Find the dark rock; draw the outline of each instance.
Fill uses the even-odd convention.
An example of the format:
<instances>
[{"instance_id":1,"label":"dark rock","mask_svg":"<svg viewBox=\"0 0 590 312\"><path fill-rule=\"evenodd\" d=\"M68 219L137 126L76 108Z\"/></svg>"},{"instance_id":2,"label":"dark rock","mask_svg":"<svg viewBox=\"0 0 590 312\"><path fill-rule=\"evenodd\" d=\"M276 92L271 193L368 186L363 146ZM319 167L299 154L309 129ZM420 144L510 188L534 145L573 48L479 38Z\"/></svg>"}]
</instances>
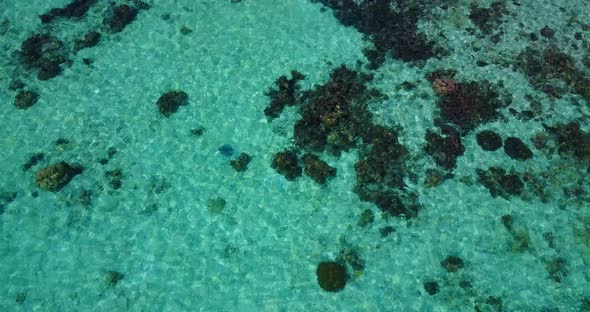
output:
<instances>
[{"instance_id":1,"label":"dark rock","mask_svg":"<svg viewBox=\"0 0 590 312\"><path fill-rule=\"evenodd\" d=\"M234 168L234 170L238 172L242 172L246 170L251 160L251 156L246 153L242 152L237 158L230 161L230 165Z\"/></svg>"},{"instance_id":2,"label":"dark rock","mask_svg":"<svg viewBox=\"0 0 590 312\"><path fill-rule=\"evenodd\" d=\"M532 158L533 154L531 150L518 138L514 137L507 137L504 143L504 151L510 158L523 161Z\"/></svg>"},{"instance_id":3,"label":"dark rock","mask_svg":"<svg viewBox=\"0 0 590 312\"><path fill-rule=\"evenodd\" d=\"M359 219L357 223L358 226L361 227L365 227L370 224L374 221L374 214L372 210L371 209L368 209L364 210Z\"/></svg>"},{"instance_id":4,"label":"dark rock","mask_svg":"<svg viewBox=\"0 0 590 312\"><path fill-rule=\"evenodd\" d=\"M324 184L330 178L336 176L336 169L330 166L325 162L321 160L318 156L311 154L307 154L302 157L305 173L316 182L320 184Z\"/></svg>"},{"instance_id":5,"label":"dark rock","mask_svg":"<svg viewBox=\"0 0 590 312\"><path fill-rule=\"evenodd\" d=\"M229 144L224 144L219 147L218 148L218 152L222 155L226 157L229 157L233 155L235 151L233 147Z\"/></svg>"},{"instance_id":6,"label":"dark rock","mask_svg":"<svg viewBox=\"0 0 590 312\"><path fill-rule=\"evenodd\" d=\"M425 60L435 55L434 44L418 31L417 23L425 11L422 6L404 2L403 9L397 10L392 9L391 1L348 1L318 0L325 6L333 10L334 17L345 26L351 26L371 40L374 47L363 52L370 62L369 68L375 69L381 65L388 56L410 62Z\"/></svg>"},{"instance_id":7,"label":"dark rock","mask_svg":"<svg viewBox=\"0 0 590 312\"><path fill-rule=\"evenodd\" d=\"M110 29L114 33L120 32L129 24L134 21L139 11L137 8L124 4L116 6L112 9L112 14L108 17L103 20L103 24Z\"/></svg>"},{"instance_id":8,"label":"dark rock","mask_svg":"<svg viewBox=\"0 0 590 312\"><path fill-rule=\"evenodd\" d=\"M91 31L91 32L86 33L83 39L79 39L75 40L74 45L74 51L78 51L85 48L88 48L96 46L100 41L101 37L101 34L95 31Z\"/></svg>"},{"instance_id":9,"label":"dark rock","mask_svg":"<svg viewBox=\"0 0 590 312\"><path fill-rule=\"evenodd\" d=\"M40 65L39 70L37 76L38 79L43 81L48 80L57 76L61 73L61 68L60 66L61 62L49 61L45 62L44 62Z\"/></svg>"},{"instance_id":10,"label":"dark rock","mask_svg":"<svg viewBox=\"0 0 590 312\"><path fill-rule=\"evenodd\" d=\"M395 232L395 229L391 226L386 226L380 229L380 233L382 237L386 237Z\"/></svg>"},{"instance_id":11,"label":"dark rock","mask_svg":"<svg viewBox=\"0 0 590 312\"><path fill-rule=\"evenodd\" d=\"M441 117L446 121L459 126L463 131L467 132L473 129L479 125L493 120L497 118L498 114L497 110L505 105L498 98L498 93L486 82L479 83L472 81L470 82L463 82L457 83L456 90L438 98L437 105L440 109Z\"/></svg>"},{"instance_id":12,"label":"dark rock","mask_svg":"<svg viewBox=\"0 0 590 312\"><path fill-rule=\"evenodd\" d=\"M275 155L271 164L272 168L285 177L287 180L292 181L301 176L303 169L299 165L297 156L294 152L290 151L283 151L276 154Z\"/></svg>"},{"instance_id":13,"label":"dark rock","mask_svg":"<svg viewBox=\"0 0 590 312\"><path fill-rule=\"evenodd\" d=\"M198 137L203 135L205 132L205 128L203 127L197 127L199 128L194 128L190 130L191 135L196 136Z\"/></svg>"},{"instance_id":14,"label":"dark rock","mask_svg":"<svg viewBox=\"0 0 590 312\"><path fill-rule=\"evenodd\" d=\"M32 167L36 165L44 159L45 155L42 153L38 153L33 155L32 155L29 160L28 162L23 165L23 170L27 171L28 170Z\"/></svg>"},{"instance_id":15,"label":"dark rock","mask_svg":"<svg viewBox=\"0 0 590 312\"><path fill-rule=\"evenodd\" d=\"M451 127L446 126L441 128L445 138L436 133L431 131L427 131L425 140L427 141L426 150L427 154L431 155L437 164L438 165L448 170L451 170L455 168L457 158L464 154L464 148L461 142L461 138L459 133Z\"/></svg>"},{"instance_id":16,"label":"dark rock","mask_svg":"<svg viewBox=\"0 0 590 312\"><path fill-rule=\"evenodd\" d=\"M88 11L98 0L74 0L64 7L60 8L56 8L52 9L47 13L40 15L41 23L48 23L52 22L55 18L80 18L84 16Z\"/></svg>"},{"instance_id":17,"label":"dark rock","mask_svg":"<svg viewBox=\"0 0 590 312\"><path fill-rule=\"evenodd\" d=\"M27 109L34 105L38 100L39 98L39 94L35 92L27 90L20 90L16 95L14 99L14 106L19 109Z\"/></svg>"},{"instance_id":18,"label":"dark rock","mask_svg":"<svg viewBox=\"0 0 590 312\"><path fill-rule=\"evenodd\" d=\"M156 103L159 109L160 113L169 118L172 114L177 112L180 106L184 106L188 104L188 94L182 91L169 91L160 96L160 97Z\"/></svg>"},{"instance_id":19,"label":"dark rock","mask_svg":"<svg viewBox=\"0 0 590 312\"><path fill-rule=\"evenodd\" d=\"M289 79L284 75L280 77L274 82L278 89L271 88L265 93L271 100L270 104L264 111L265 115L271 118L275 118L279 117L285 107L297 104L300 100L300 96L298 93L300 87L298 83L301 80L305 79L304 75L294 70L291 73L291 79Z\"/></svg>"},{"instance_id":20,"label":"dark rock","mask_svg":"<svg viewBox=\"0 0 590 312\"><path fill-rule=\"evenodd\" d=\"M500 136L496 133L490 130L484 130L477 133L476 138L478 144L483 150L488 151L494 151L502 147L502 140Z\"/></svg>"},{"instance_id":21,"label":"dark rock","mask_svg":"<svg viewBox=\"0 0 590 312\"><path fill-rule=\"evenodd\" d=\"M459 286L463 289L471 289L473 286L471 282L467 280L462 280L459 282Z\"/></svg>"},{"instance_id":22,"label":"dark rock","mask_svg":"<svg viewBox=\"0 0 590 312\"><path fill-rule=\"evenodd\" d=\"M550 276L555 282L560 283L568 274L566 258L558 257L547 262L545 266L546 271L548 272Z\"/></svg>"},{"instance_id":23,"label":"dark rock","mask_svg":"<svg viewBox=\"0 0 590 312\"><path fill-rule=\"evenodd\" d=\"M118 169L113 169L115 170L110 170L105 172L105 176L109 179L109 185L115 190L119 189L122 185L122 180L121 180L123 177L122 170Z\"/></svg>"},{"instance_id":24,"label":"dark rock","mask_svg":"<svg viewBox=\"0 0 590 312\"><path fill-rule=\"evenodd\" d=\"M40 170L37 174L36 179L36 185L42 189L55 192L58 191L66 185L78 174L82 173L83 169L80 165L71 165L63 161L58 163L51 165Z\"/></svg>"},{"instance_id":25,"label":"dark rock","mask_svg":"<svg viewBox=\"0 0 590 312\"><path fill-rule=\"evenodd\" d=\"M451 255L447 257L440 263L441 265L446 271L451 272L455 272L464 267L464 263L463 261L460 257Z\"/></svg>"},{"instance_id":26,"label":"dark rock","mask_svg":"<svg viewBox=\"0 0 590 312\"><path fill-rule=\"evenodd\" d=\"M498 28L501 23L501 17L509 12L506 9L505 4L499 1L491 3L490 8L481 8L474 4L472 5L471 10L469 16L470 20L484 33L489 33Z\"/></svg>"},{"instance_id":27,"label":"dark rock","mask_svg":"<svg viewBox=\"0 0 590 312\"><path fill-rule=\"evenodd\" d=\"M338 263L344 264L347 263L356 271L359 272L363 270L365 264L356 250L348 248L346 248L341 250L336 261Z\"/></svg>"},{"instance_id":28,"label":"dark rock","mask_svg":"<svg viewBox=\"0 0 590 312\"><path fill-rule=\"evenodd\" d=\"M548 38L553 38L555 33L555 31L551 28L547 26L546 26L539 30L541 36Z\"/></svg>"},{"instance_id":29,"label":"dark rock","mask_svg":"<svg viewBox=\"0 0 590 312\"><path fill-rule=\"evenodd\" d=\"M502 306L503 306L502 299L497 297L491 296L487 297L489 298L483 299L479 299L475 300L475 307L474 305L475 312L501 312L503 311Z\"/></svg>"},{"instance_id":30,"label":"dark rock","mask_svg":"<svg viewBox=\"0 0 590 312\"><path fill-rule=\"evenodd\" d=\"M439 286L437 282L435 281L428 281L423 284L425 290L430 296L437 294L439 290Z\"/></svg>"},{"instance_id":31,"label":"dark rock","mask_svg":"<svg viewBox=\"0 0 590 312\"><path fill-rule=\"evenodd\" d=\"M21 305L25 303L27 297L27 293L23 291L17 292L15 302L19 305Z\"/></svg>"},{"instance_id":32,"label":"dark rock","mask_svg":"<svg viewBox=\"0 0 590 312\"><path fill-rule=\"evenodd\" d=\"M559 155L568 156L584 161L590 161L590 132L584 132L577 123L572 122L567 124L559 125L553 127L545 126L545 127L555 138L557 142Z\"/></svg>"},{"instance_id":33,"label":"dark rock","mask_svg":"<svg viewBox=\"0 0 590 312\"><path fill-rule=\"evenodd\" d=\"M10 81L9 86L8 85L9 90L13 90L13 91L22 89L26 86L25 83L20 80L16 79L14 79Z\"/></svg>"},{"instance_id":34,"label":"dark rock","mask_svg":"<svg viewBox=\"0 0 590 312\"><path fill-rule=\"evenodd\" d=\"M61 73L61 69L60 65L66 61L66 53L63 49L63 43L58 39L48 34L34 34L22 43L20 53L23 63L26 67L36 69L38 70L37 75L38 79L43 80L47 80L53 78Z\"/></svg>"},{"instance_id":35,"label":"dark rock","mask_svg":"<svg viewBox=\"0 0 590 312\"><path fill-rule=\"evenodd\" d=\"M133 3L136 8L140 10L149 10L151 7L152 6L148 3L141 0L133 0Z\"/></svg>"},{"instance_id":36,"label":"dark rock","mask_svg":"<svg viewBox=\"0 0 590 312\"><path fill-rule=\"evenodd\" d=\"M180 29L180 33L183 35L188 35L192 33L194 31L186 26L182 26Z\"/></svg>"},{"instance_id":37,"label":"dark rock","mask_svg":"<svg viewBox=\"0 0 590 312\"><path fill-rule=\"evenodd\" d=\"M513 195L520 195L524 188L524 184L518 176L514 174L507 174L505 170L499 167L491 167L486 171L479 169L476 170L478 177L478 181L489 190L490 196L495 197L500 196L507 199Z\"/></svg>"},{"instance_id":38,"label":"dark rock","mask_svg":"<svg viewBox=\"0 0 590 312\"><path fill-rule=\"evenodd\" d=\"M327 291L332 292L337 292L341 290L345 287L347 280L347 275L345 267L335 262L321 262L318 266L316 270L317 279L320 287Z\"/></svg>"},{"instance_id":39,"label":"dark rock","mask_svg":"<svg viewBox=\"0 0 590 312\"><path fill-rule=\"evenodd\" d=\"M525 74L533 86L553 97L560 97L568 91L578 94L584 98L587 102L590 102L590 78L585 74L583 70L578 69L573 58L554 45L544 50L536 50L532 48L527 48L519 54L515 66ZM564 83L570 90L561 87Z\"/></svg>"},{"instance_id":40,"label":"dark rock","mask_svg":"<svg viewBox=\"0 0 590 312\"><path fill-rule=\"evenodd\" d=\"M116 286L125 276L124 274L116 271L108 271L107 273L106 280L107 284L112 287Z\"/></svg>"}]
</instances>

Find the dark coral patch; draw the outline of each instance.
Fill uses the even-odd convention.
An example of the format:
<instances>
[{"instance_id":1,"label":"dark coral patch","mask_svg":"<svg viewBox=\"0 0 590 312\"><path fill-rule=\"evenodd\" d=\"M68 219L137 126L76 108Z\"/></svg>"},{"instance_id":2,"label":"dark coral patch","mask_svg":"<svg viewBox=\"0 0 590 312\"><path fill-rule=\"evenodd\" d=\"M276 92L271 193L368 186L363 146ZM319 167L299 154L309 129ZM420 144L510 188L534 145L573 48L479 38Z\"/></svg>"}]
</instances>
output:
<instances>
[{"instance_id":1,"label":"dark coral patch","mask_svg":"<svg viewBox=\"0 0 590 312\"><path fill-rule=\"evenodd\" d=\"M302 157L305 173L316 182L320 184L324 184L330 178L336 176L336 169L330 166L325 162L315 155L311 154L307 154Z\"/></svg>"},{"instance_id":2,"label":"dark coral patch","mask_svg":"<svg viewBox=\"0 0 590 312\"><path fill-rule=\"evenodd\" d=\"M528 147L521 139L514 137L507 137L504 143L504 151L510 158L523 161L529 159L533 157L533 153Z\"/></svg>"},{"instance_id":3,"label":"dark coral patch","mask_svg":"<svg viewBox=\"0 0 590 312\"><path fill-rule=\"evenodd\" d=\"M479 125L496 119L498 115L498 109L505 105L499 98L499 94L486 82L479 83L473 81L469 82L461 82L457 83L455 91L448 93L441 97L437 102L442 117L444 121L452 123L458 126L465 132L472 130Z\"/></svg>"},{"instance_id":4,"label":"dark coral patch","mask_svg":"<svg viewBox=\"0 0 590 312\"><path fill-rule=\"evenodd\" d=\"M101 34L95 31L91 31L87 33L86 33L84 37L85 38L75 40L74 45L74 51L78 51L82 49L88 48L96 46L99 42L101 38Z\"/></svg>"},{"instance_id":5,"label":"dark coral patch","mask_svg":"<svg viewBox=\"0 0 590 312\"><path fill-rule=\"evenodd\" d=\"M371 147L366 151L362 152L360 158L355 165L355 170L357 177L357 182L354 190L359 196L361 200L375 203L381 210L395 216L404 215L409 217L413 217L417 215L417 208L413 205L404 205L398 193L406 187L403 178L406 172L404 165L404 160L408 153L405 147L398 143L397 133L391 129L380 126L374 126L365 134L364 141Z\"/></svg>"},{"instance_id":6,"label":"dark coral patch","mask_svg":"<svg viewBox=\"0 0 590 312\"><path fill-rule=\"evenodd\" d=\"M427 131L426 136L427 145L426 146L426 152L433 157L437 165L448 170L455 169L457 158L464 154L464 148L461 142L460 134L456 130L449 126L443 126L441 129L444 137L433 131Z\"/></svg>"},{"instance_id":7,"label":"dark coral patch","mask_svg":"<svg viewBox=\"0 0 590 312\"><path fill-rule=\"evenodd\" d=\"M368 105L369 101L382 100L386 97L375 89L366 88L366 84L372 80L372 76L341 66L332 71L329 81L294 96L300 99L299 110L302 118L294 124L294 138L297 151L303 151L320 153L325 151L335 156L360 145L361 149L359 160L355 166L357 181L354 190L362 200L374 203L383 211L395 216L404 215L412 218L417 215L418 207L414 204L405 204L406 199L415 197L404 195L405 157L408 153L404 146L398 143L396 130L373 124ZM299 176L301 171L294 151L291 156L278 153L273 161L273 168L285 175L276 168L284 167L283 172L292 173L285 176L289 179L294 179ZM323 173L314 179L320 183L332 175L331 170L314 161L319 171ZM307 171L314 167L308 166Z\"/></svg>"},{"instance_id":8,"label":"dark coral patch","mask_svg":"<svg viewBox=\"0 0 590 312\"><path fill-rule=\"evenodd\" d=\"M348 278L345 267L335 262L321 262L318 266L316 270L317 280L320 287L327 291L332 292L337 292L343 289L345 286Z\"/></svg>"},{"instance_id":9,"label":"dark coral patch","mask_svg":"<svg viewBox=\"0 0 590 312\"><path fill-rule=\"evenodd\" d=\"M113 32L115 33L120 32L129 24L134 21L139 11L137 8L124 4L113 7L111 15L103 19L103 24Z\"/></svg>"},{"instance_id":10,"label":"dark coral patch","mask_svg":"<svg viewBox=\"0 0 590 312\"><path fill-rule=\"evenodd\" d=\"M88 11L98 0L74 0L67 5L61 8L55 8L44 14L40 15L41 23L48 23L52 22L55 18L80 18L84 16Z\"/></svg>"},{"instance_id":11,"label":"dark coral patch","mask_svg":"<svg viewBox=\"0 0 590 312\"><path fill-rule=\"evenodd\" d=\"M16 95L13 103L16 108L21 109L27 109L34 105L38 100L39 98L39 94L33 91L27 90L20 90Z\"/></svg>"},{"instance_id":12,"label":"dark coral patch","mask_svg":"<svg viewBox=\"0 0 590 312\"><path fill-rule=\"evenodd\" d=\"M67 61L63 47L63 42L55 37L48 34L33 34L22 43L20 53L21 59L24 65L28 68L37 70L37 76L39 80L47 80L57 76L61 73L61 69L60 65Z\"/></svg>"},{"instance_id":13,"label":"dark coral patch","mask_svg":"<svg viewBox=\"0 0 590 312\"><path fill-rule=\"evenodd\" d=\"M562 51L557 47L551 47L544 50L536 50L532 48L526 48L517 58L516 65L528 78L534 87L543 91L549 95L555 97L560 97L568 91L578 94L586 100L590 102L590 78L577 68L575 62L572 57ZM563 88L563 82L569 90Z\"/></svg>"},{"instance_id":14,"label":"dark coral patch","mask_svg":"<svg viewBox=\"0 0 590 312\"><path fill-rule=\"evenodd\" d=\"M83 169L80 165L71 165L63 161L44 168L39 171L36 176L36 182L37 186L43 189L55 192L58 191L66 185L78 174L82 173Z\"/></svg>"},{"instance_id":15,"label":"dark coral patch","mask_svg":"<svg viewBox=\"0 0 590 312\"><path fill-rule=\"evenodd\" d=\"M115 169L113 170L109 170L105 172L105 177L109 180L108 183L111 188L115 190L119 189L122 185L122 182L123 174L121 169Z\"/></svg>"},{"instance_id":16,"label":"dark coral patch","mask_svg":"<svg viewBox=\"0 0 590 312\"><path fill-rule=\"evenodd\" d=\"M428 281L423 284L425 290L430 296L437 294L439 290L439 284L435 281Z\"/></svg>"},{"instance_id":17,"label":"dark coral patch","mask_svg":"<svg viewBox=\"0 0 590 312\"><path fill-rule=\"evenodd\" d=\"M184 106L188 104L188 94L183 91L169 91L160 96L160 97L156 103L158 107L160 112L166 117L168 117L177 112L177 111L180 106Z\"/></svg>"},{"instance_id":18,"label":"dark coral patch","mask_svg":"<svg viewBox=\"0 0 590 312\"><path fill-rule=\"evenodd\" d=\"M230 160L230 164L234 170L238 172L242 172L246 170L252 158L249 154L242 152L236 159Z\"/></svg>"},{"instance_id":19,"label":"dark coral patch","mask_svg":"<svg viewBox=\"0 0 590 312\"><path fill-rule=\"evenodd\" d=\"M284 176L287 180L292 181L301 176L303 170L299 164L299 162L296 153L292 151L283 151L276 154L273 159L271 166L279 173Z\"/></svg>"},{"instance_id":20,"label":"dark coral patch","mask_svg":"<svg viewBox=\"0 0 590 312\"><path fill-rule=\"evenodd\" d=\"M352 26L365 35L373 42L373 48L365 51L365 55L370 62L370 66L373 70L385 62L386 55L408 62L428 59L434 55L434 44L418 31L417 24L424 11L422 7L409 2L399 3L400 10L392 10L392 0L372 1L353 1L317 0L324 5L332 9L335 17L345 26Z\"/></svg>"},{"instance_id":21,"label":"dark coral patch","mask_svg":"<svg viewBox=\"0 0 590 312\"><path fill-rule=\"evenodd\" d=\"M365 104L370 97L381 95L375 90L368 90L365 85L372 77L349 69L345 66L341 66L333 71L330 76L330 80L325 84L316 86L313 90L305 92L306 102L300 109L302 119L295 124L295 139L298 147L312 151L321 152L325 150L334 155L338 155L342 152L356 146L357 140L362 134L370 123L370 115Z\"/></svg>"},{"instance_id":22,"label":"dark coral patch","mask_svg":"<svg viewBox=\"0 0 590 312\"><path fill-rule=\"evenodd\" d=\"M577 159L585 161L590 161L590 132L583 132L578 124L572 122L567 124L559 125L551 127L545 126L546 129L555 136L558 146L559 155L575 157Z\"/></svg>"},{"instance_id":23,"label":"dark coral patch","mask_svg":"<svg viewBox=\"0 0 590 312\"><path fill-rule=\"evenodd\" d=\"M501 17L507 13L508 13L504 3L499 1L491 3L490 8L485 8L479 7L475 4L472 5L471 10L469 16L470 20L484 33L490 33L499 26Z\"/></svg>"},{"instance_id":24,"label":"dark coral patch","mask_svg":"<svg viewBox=\"0 0 590 312\"><path fill-rule=\"evenodd\" d=\"M35 166L45 158L45 154L41 153L37 153L33 155L32 155L28 161L23 165L23 170L28 170L34 166Z\"/></svg>"},{"instance_id":25,"label":"dark coral patch","mask_svg":"<svg viewBox=\"0 0 590 312\"><path fill-rule=\"evenodd\" d=\"M439 264L447 271L450 272L455 272L464 267L464 263L463 259L457 256L452 255L447 257Z\"/></svg>"},{"instance_id":26,"label":"dark coral patch","mask_svg":"<svg viewBox=\"0 0 590 312\"><path fill-rule=\"evenodd\" d=\"M235 151L235 149L229 144L224 144L219 147L218 148L218 152L222 155L226 157L229 157L233 155Z\"/></svg>"},{"instance_id":27,"label":"dark coral patch","mask_svg":"<svg viewBox=\"0 0 590 312\"><path fill-rule=\"evenodd\" d=\"M271 88L265 93L271 100L270 104L264 111L265 115L271 118L277 118L282 112L285 107L295 105L300 101L298 92L300 88L298 84L299 81L305 79L304 75L294 70L291 73L291 79L289 79L284 75L280 77L274 82L278 89Z\"/></svg>"},{"instance_id":28,"label":"dark coral patch","mask_svg":"<svg viewBox=\"0 0 590 312\"><path fill-rule=\"evenodd\" d=\"M477 133L476 138L478 144L483 150L488 151L494 151L502 147L502 138L498 134L493 131L489 130L484 130Z\"/></svg>"},{"instance_id":29,"label":"dark coral patch","mask_svg":"<svg viewBox=\"0 0 590 312\"><path fill-rule=\"evenodd\" d=\"M499 167L491 167L486 171L481 169L477 169L478 181L487 188L492 197L497 197L499 196L507 199L513 195L520 195L524 189L524 185L520 178L515 174L509 174L503 169Z\"/></svg>"}]
</instances>

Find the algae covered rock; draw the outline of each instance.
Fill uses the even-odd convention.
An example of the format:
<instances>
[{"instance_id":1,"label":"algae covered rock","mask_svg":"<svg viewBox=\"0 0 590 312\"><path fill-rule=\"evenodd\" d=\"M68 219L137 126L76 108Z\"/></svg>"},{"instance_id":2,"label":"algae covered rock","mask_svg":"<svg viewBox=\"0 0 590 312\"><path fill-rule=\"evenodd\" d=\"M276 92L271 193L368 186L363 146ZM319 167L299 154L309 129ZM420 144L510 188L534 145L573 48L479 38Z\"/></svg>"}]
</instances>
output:
<instances>
[{"instance_id":1,"label":"algae covered rock","mask_svg":"<svg viewBox=\"0 0 590 312\"><path fill-rule=\"evenodd\" d=\"M172 114L177 112L180 106L184 106L188 104L188 94L183 91L169 91L160 96L157 102L157 105L160 112L162 114L166 117L170 117Z\"/></svg>"},{"instance_id":2,"label":"algae covered rock","mask_svg":"<svg viewBox=\"0 0 590 312\"><path fill-rule=\"evenodd\" d=\"M242 152L237 158L230 161L230 165L234 168L234 170L238 172L242 172L246 170L252 158L249 154L245 153Z\"/></svg>"},{"instance_id":3,"label":"algae covered rock","mask_svg":"<svg viewBox=\"0 0 590 312\"><path fill-rule=\"evenodd\" d=\"M286 150L275 154L271 164L272 168L285 177L287 180L292 181L301 176L303 169L300 167L296 152Z\"/></svg>"},{"instance_id":4,"label":"algae covered rock","mask_svg":"<svg viewBox=\"0 0 590 312\"><path fill-rule=\"evenodd\" d=\"M321 262L318 266L316 272L318 282L321 288L327 291L332 292L337 292L341 290L346 286L347 276L345 267L335 262Z\"/></svg>"},{"instance_id":5,"label":"algae covered rock","mask_svg":"<svg viewBox=\"0 0 590 312\"><path fill-rule=\"evenodd\" d=\"M50 191L58 191L72 180L74 176L82 173L83 169L80 165L71 165L63 161L53 164L48 166L40 170L37 174L36 179L36 183L39 188Z\"/></svg>"},{"instance_id":6,"label":"algae covered rock","mask_svg":"<svg viewBox=\"0 0 590 312\"><path fill-rule=\"evenodd\" d=\"M320 184L324 184L330 178L336 176L336 169L330 166L325 162L315 155L311 154L307 154L302 157L302 160L304 165L305 173L316 182Z\"/></svg>"}]
</instances>

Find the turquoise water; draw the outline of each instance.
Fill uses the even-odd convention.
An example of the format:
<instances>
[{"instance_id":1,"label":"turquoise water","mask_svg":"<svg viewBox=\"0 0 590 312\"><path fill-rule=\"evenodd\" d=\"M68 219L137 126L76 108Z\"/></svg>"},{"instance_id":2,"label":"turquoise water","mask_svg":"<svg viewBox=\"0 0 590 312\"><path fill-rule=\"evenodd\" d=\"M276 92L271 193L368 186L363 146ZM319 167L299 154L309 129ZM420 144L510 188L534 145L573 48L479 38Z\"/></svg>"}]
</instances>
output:
<instances>
[{"instance_id":1,"label":"turquoise water","mask_svg":"<svg viewBox=\"0 0 590 312\"><path fill-rule=\"evenodd\" d=\"M369 16L364 24L345 19L345 10L333 1L211 0L91 1L88 12L72 17L51 9L66 7L72 1L0 0L0 104L0 311L590 311L590 136L589 132L590 4L586 1L501 1L491 6L488 1L472 7L470 1L391 1L389 8L399 20L381 27L396 28L404 17L433 48L430 55L422 55L426 48L405 55L398 49L413 32L400 32L380 63L372 65L366 50L378 45L381 33L365 25L379 18ZM408 207L417 207L417 216L383 209L379 186L360 184L357 162L371 155L370 133L359 136L354 146L334 154L328 149L309 151L294 126L319 93L304 92L329 83L332 72L341 66L374 76L364 83L372 94L340 100L341 106L364 107L371 113L370 126L392 127L406 152L399 160L384 152L368 162L390 164L381 180L403 175L403 186L386 186ZM337 171L325 184L316 183L306 171L292 182L272 168L275 154L288 149L300 159L310 151ZM298 82L299 105L287 106L275 119L264 114L280 76L291 78L293 69L306 77ZM520 161L501 149L486 152L476 138L483 129L496 132L506 147L507 137L518 137L533 154ZM484 80L490 82L502 103L493 119L469 115L475 102L483 99ZM335 263L346 271L343 289L328 292L318 279L317 268L323 262ZM189 99L168 115L159 110L158 101L167 91L184 91ZM427 133L460 140L463 150L452 167L440 165L453 156L451 142L437 148ZM454 105L466 97L470 99L458 115L476 120L470 129L444 111L444 98ZM58 188L49 187L52 178L40 178L45 169L64 161L67 165ZM138 14L118 30L113 13L119 5L127 5ZM41 40L33 62L24 44L37 33L56 38ZM78 49L74 44L92 30L101 34L97 44ZM469 81L479 82L478 99L459 92ZM229 163L245 152L252 158L242 172ZM362 110L335 117L348 135L350 118ZM22 107L23 91L38 95L30 107ZM512 174L523 183L517 195L513 184L501 179ZM437 90L437 82L457 82L458 90ZM453 69L457 74L429 79L438 69ZM460 268L450 268L444 261L452 256L461 258ZM319 115L321 129L330 129L329 115ZM343 1L363 13L363 1ZM410 9L419 4L420 14L412 23ZM489 167L503 168L505 175L490 175ZM60 71L52 74L46 63L58 64ZM40 14L57 15L43 24ZM575 124L580 131L564 130L565 124ZM436 293L430 294L428 282L436 283ZM527 59L526 48L539 52ZM458 135L444 132L450 126Z\"/></svg>"}]
</instances>

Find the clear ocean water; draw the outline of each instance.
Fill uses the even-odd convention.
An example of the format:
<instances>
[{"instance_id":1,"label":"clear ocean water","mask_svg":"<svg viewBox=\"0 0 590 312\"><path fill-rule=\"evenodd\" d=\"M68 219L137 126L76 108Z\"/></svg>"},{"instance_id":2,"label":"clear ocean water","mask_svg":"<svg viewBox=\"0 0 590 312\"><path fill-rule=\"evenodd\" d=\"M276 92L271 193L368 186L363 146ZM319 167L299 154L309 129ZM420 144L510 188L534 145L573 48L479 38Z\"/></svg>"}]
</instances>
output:
<instances>
[{"instance_id":1,"label":"clear ocean water","mask_svg":"<svg viewBox=\"0 0 590 312\"><path fill-rule=\"evenodd\" d=\"M115 0L0 0L0 311L562 311L590 311L590 1L567 1L365 0ZM342 98L345 81L335 82L335 71L342 66L371 79L357 79L367 90ZM304 163L304 154L313 154L336 171L322 184L311 177L322 170ZM304 142L323 139L329 148L344 133L357 140L336 153L327 148L311 149ZM293 180L281 171L277 154L288 150L297 161L286 169L300 172ZM296 95L276 116L269 116L267 107L290 91ZM386 144L370 133L379 126L392 130L397 138ZM279 78L294 79L293 70L305 76L288 87ZM371 167L371 177L361 168L363 158ZM405 151L399 159L389 154L392 148ZM393 192L400 203L386 201ZM336 111L321 111L331 102ZM297 123L313 119L301 130ZM395 187L385 182L400 178ZM237 157L247 153L249 162Z\"/></svg>"}]
</instances>

